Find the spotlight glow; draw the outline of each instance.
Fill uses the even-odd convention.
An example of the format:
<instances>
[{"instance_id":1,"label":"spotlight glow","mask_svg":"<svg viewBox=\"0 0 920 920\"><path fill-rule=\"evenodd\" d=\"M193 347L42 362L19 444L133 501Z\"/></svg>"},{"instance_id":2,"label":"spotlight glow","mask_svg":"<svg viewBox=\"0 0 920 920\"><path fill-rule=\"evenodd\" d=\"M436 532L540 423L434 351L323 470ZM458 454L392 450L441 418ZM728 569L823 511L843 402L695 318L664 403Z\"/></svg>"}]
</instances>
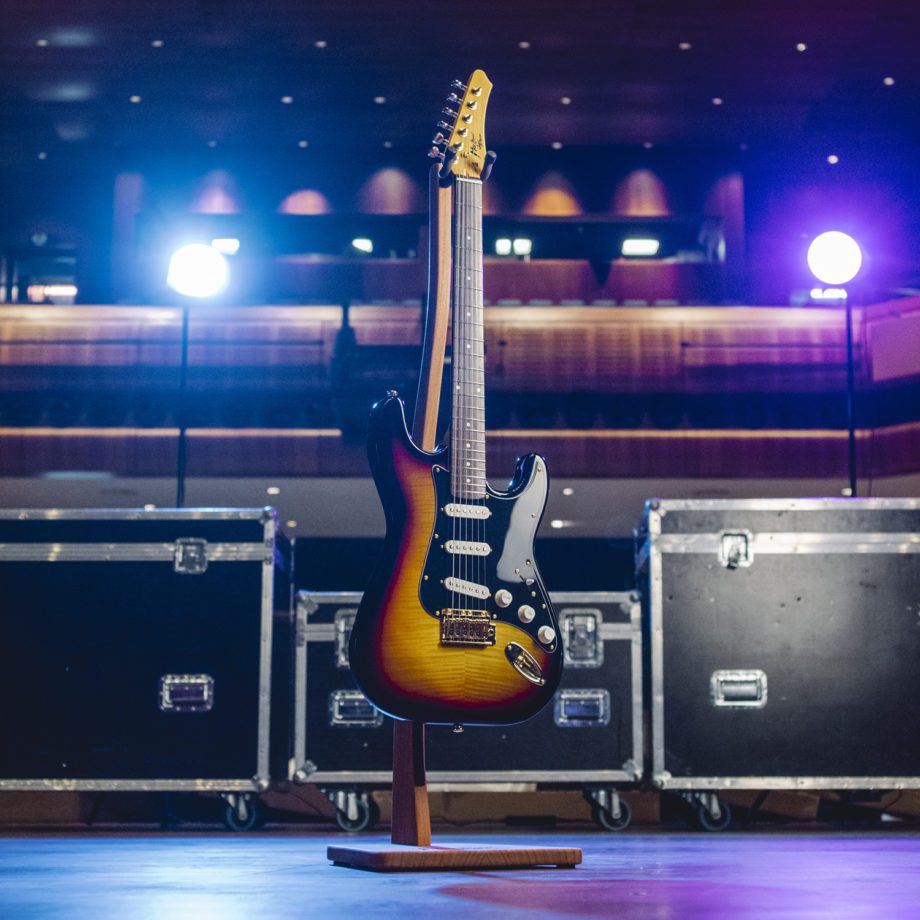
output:
<instances>
[{"instance_id":1,"label":"spotlight glow","mask_svg":"<svg viewBox=\"0 0 920 920\"><path fill-rule=\"evenodd\" d=\"M167 276L167 285L178 293L186 297L201 298L213 297L225 288L229 280L229 270L225 257L213 247L202 243L195 243L181 247L174 252L170 260Z\"/></svg>"},{"instance_id":2,"label":"spotlight glow","mask_svg":"<svg viewBox=\"0 0 920 920\"><path fill-rule=\"evenodd\" d=\"M532 240L528 238L517 238L513 240L513 251L516 256L529 256L532 252Z\"/></svg>"},{"instance_id":3,"label":"spotlight glow","mask_svg":"<svg viewBox=\"0 0 920 920\"><path fill-rule=\"evenodd\" d=\"M233 255L237 254L240 248L240 242L238 238L216 238L211 241L211 246L220 253L227 255Z\"/></svg>"},{"instance_id":4,"label":"spotlight glow","mask_svg":"<svg viewBox=\"0 0 920 920\"><path fill-rule=\"evenodd\" d=\"M860 248L854 239L841 231L827 231L816 237L808 248L807 257L808 266L815 277L826 285L838 286L850 282L858 273L862 265L862 254Z\"/></svg>"},{"instance_id":5,"label":"spotlight glow","mask_svg":"<svg viewBox=\"0 0 920 920\"><path fill-rule=\"evenodd\" d=\"M373 243L371 239L367 238L354 238L351 243L352 247L362 253L371 254L373 251Z\"/></svg>"},{"instance_id":6,"label":"spotlight glow","mask_svg":"<svg viewBox=\"0 0 920 920\"><path fill-rule=\"evenodd\" d=\"M495 242L495 251L497 255L504 256L510 255L512 251L512 241L508 238L498 238Z\"/></svg>"},{"instance_id":7,"label":"spotlight glow","mask_svg":"<svg viewBox=\"0 0 920 920\"><path fill-rule=\"evenodd\" d=\"M644 256L649 257L657 255L660 247L660 241L655 239L634 238L630 238L623 241L621 249L621 254L626 257Z\"/></svg>"}]
</instances>

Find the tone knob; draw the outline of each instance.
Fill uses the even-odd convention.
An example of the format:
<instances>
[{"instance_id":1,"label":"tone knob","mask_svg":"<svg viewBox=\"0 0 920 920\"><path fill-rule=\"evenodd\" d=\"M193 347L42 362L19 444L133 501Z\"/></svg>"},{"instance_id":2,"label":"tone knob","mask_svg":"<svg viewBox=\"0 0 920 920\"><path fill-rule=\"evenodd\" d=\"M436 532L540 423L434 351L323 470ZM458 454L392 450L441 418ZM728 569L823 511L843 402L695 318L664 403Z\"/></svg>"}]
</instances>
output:
<instances>
[{"instance_id":1,"label":"tone knob","mask_svg":"<svg viewBox=\"0 0 920 920\"><path fill-rule=\"evenodd\" d=\"M547 625L545 625L540 627L537 633L537 637L540 642L545 645L550 645L556 640L556 633L554 629Z\"/></svg>"},{"instance_id":2,"label":"tone knob","mask_svg":"<svg viewBox=\"0 0 920 920\"><path fill-rule=\"evenodd\" d=\"M502 608L506 608L512 603L513 597L510 591L506 589L500 589L495 594L495 601L497 605Z\"/></svg>"},{"instance_id":3,"label":"tone knob","mask_svg":"<svg viewBox=\"0 0 920 920\"><path fill-rule=\"evenodd\" d=\"M532 622L535 617L535 610L532 606L524 604L520 606L518 610L518 616L521 622L526 623Z\"/></svg>"}]
</instances>

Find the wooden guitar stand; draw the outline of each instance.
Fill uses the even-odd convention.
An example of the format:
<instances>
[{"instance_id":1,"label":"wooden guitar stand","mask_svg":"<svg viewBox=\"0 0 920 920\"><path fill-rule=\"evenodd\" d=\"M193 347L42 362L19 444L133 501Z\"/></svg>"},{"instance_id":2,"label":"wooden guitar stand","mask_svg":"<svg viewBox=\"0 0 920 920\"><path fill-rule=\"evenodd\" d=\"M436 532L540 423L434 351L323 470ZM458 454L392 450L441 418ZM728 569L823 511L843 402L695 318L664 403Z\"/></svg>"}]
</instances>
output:
<instances>
[{"instance_id":1,"label":"wooden guitar stand","mask_svg":"<svg viewBox=\"0 0 920 920\"><path fill-rule=\"evenodd\" d=\"M394 726L391 843L327 847L327 858L337 865L383 871L548 867L572 868L582 861L582 849L567 847L499 847L484 845L432 845L425 761L425 725L421 723L396 720ZM451 258L450 224L452 205L452 188L443 182L444 168L437 165L431 167L429 190L430 213L428 306L418 395L413 423L413 439L424 450L433 450L436 442L438 410L450 304Z\"/></svg>"}]
</instances>

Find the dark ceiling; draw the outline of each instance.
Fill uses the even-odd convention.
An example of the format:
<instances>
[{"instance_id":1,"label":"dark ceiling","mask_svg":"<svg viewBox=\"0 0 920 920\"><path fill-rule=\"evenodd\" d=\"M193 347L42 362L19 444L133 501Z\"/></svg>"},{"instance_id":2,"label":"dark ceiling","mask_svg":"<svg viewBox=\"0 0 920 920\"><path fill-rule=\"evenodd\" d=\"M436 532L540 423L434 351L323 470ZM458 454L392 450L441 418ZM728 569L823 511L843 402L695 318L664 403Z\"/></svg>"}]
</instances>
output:
<instances>
[{"instance_id":1,"label":"dark ceiling","mask_svg":"<svg viewBox=\"0 0 920 920\"><path fill-rule=\"evenodd\" d=\"M1 46L0 110L6 130L6 157L27 158L69 147L279 147L335 150L426 143L451 80L482 66L495 84L489 115L489 141L502 145L654 144L659 145L813 145L822 157L837 147L916 145L920 134L912 107L920 89L920 4L915 0L801 0L684 2L644 0L573 0L549 2L394 0L388 3L351 0L260 0L128 0L6 0Z\"/></svg>"}]
</instances>

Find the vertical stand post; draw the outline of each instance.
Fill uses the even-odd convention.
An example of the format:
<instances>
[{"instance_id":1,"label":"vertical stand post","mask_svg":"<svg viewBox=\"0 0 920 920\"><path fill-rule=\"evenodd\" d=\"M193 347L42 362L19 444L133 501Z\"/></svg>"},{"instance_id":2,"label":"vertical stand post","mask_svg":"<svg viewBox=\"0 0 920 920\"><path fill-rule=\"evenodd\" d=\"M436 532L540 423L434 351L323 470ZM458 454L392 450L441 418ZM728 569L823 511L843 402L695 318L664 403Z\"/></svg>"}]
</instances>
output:
<instances>
[{"instance_id":1,"label":"vertical stand post","mask_svg":"<svg viewBox=\"0 0 920 920\"><path fill-rule=\"evenodd\" d=\"M438 411L449 318L451 265L450 228L452 191L440 183L439 164L431 167L429 178L429 258L428 301L418 390L413 421L413 440L424 450L431 451L436 447ZM430 816L425 771L425 727L423 723L396 721L394 725L393 785L391 837L393 843L410 846L429 846L431 842Z\"/></svg>"},{"instance_id":2,"label":"vertical stand post","mask_svg":"<svg viewBox=\"0 0 920 920\"><path fill-rule=\"evenodd\" d=\"M177 450L177 479L176 508L184 508L186 479L187 417L186 407L187 395L190 308L187 301L182 302L181 347L179 389L177 412L177 420L179 428Z\"/></svg>"},{"instance_id":3,"label":"vertical stand post","mask_svg":"<svg viewBox=\"0 0 920 920\"><path fill-rule=\"evenodd\" d=\"M845 300L846 328L847 389L848 456L848 462L850 497L857 498L857 460L855 406L855 366L852 307L852 300L848 293Z\"/></svg>"}]
</instances>

